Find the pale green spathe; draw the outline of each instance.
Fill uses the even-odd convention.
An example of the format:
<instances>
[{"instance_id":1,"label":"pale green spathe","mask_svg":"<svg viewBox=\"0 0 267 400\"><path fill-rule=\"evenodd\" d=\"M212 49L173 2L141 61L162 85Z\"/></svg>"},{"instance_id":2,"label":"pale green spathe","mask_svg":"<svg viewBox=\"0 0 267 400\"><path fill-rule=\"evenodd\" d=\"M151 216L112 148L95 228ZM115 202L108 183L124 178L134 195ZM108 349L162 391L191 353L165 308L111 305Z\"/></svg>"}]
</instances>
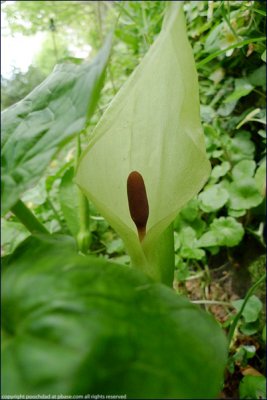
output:
<instances>
[{"instance_id":1,"label":"pale green spathe","mask_svg":"<svg viewBox=\"0 0 267 400\"><path fill-rule=\"evenodd\" d=\"M210 173L210 167L205 151L204 138L200 121L197 75L191 47L188 41L183 12L183 3L178 1L169 3L160 34L140 64L116 96L106 111L95 129L93 138L81 159L75 180L88 197L124 240L134 264L148 264L143 269L156 279L161 279L162 272L153 272L154 254L159 244L160 236L170 224L184 204L189 200L201 189ZM135 169L144 177L150 210L147 228L147 234L141 245L139 242L135 225L130 216L128 205L126 185L128 174Z\"/></svg>"}]
</instances>

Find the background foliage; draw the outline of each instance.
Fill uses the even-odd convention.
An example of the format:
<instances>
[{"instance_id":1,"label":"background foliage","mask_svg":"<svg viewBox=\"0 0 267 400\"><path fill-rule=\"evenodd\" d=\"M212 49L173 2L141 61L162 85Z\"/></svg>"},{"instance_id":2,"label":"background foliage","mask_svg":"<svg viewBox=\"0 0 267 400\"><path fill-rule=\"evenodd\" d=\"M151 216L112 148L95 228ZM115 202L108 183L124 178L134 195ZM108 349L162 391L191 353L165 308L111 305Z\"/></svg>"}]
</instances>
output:
<instances>
[{"instance_id":1,"label":"background foliage","mask_svg":"<svg viewBox=\"0 0 267 400\"><path fill-rule=\"evenodd\" d=\"M176 256L175 287L178 292L185 293L196 301L202 299L228 302L237 310L248 289L263 272L265 261L265 248L264 233L266 180L265 125L266 69L265 25L266 3L258 1L186 1L184 6L189 38L193 49L199 76L201 111L207 149L212 166L211 176L201 193L187 204L175 220L175 252ZM51 72L56 63L71 60L79 64L83 58L92 58L100 48L109 31L114 28L112 56L107 69L107 76L97 108L92 118L86 121L88 134L81 137L82 145L86 144L93 128L115 94L121 87L153 42L160 30L166 2L157 1L125 2L43 1L17 1L4 7L11 32L20 32L27 36L43 31L45 38L39 53L25 74L16 69L10 79L1 77L1 109L6 108L22 99ZM74 188L71 184L75 162L75 141L70 141L57 154L38 183L24 193L22 199L51 233L77 234L77 200ZM244 373L248 365L262 375L265 370L262 331L264 323L262 303L264 299L264 289L262 285L251 302L252 314L244 313L239 332L240 336L233 349L228 368L230 379L226 380L225 395L236 395L241 379L240 396L260 396L255 392L261 383ZM90 204L90 223L91 241L90 252L118 263L130 263L124 249L123 242ZM29 233L10 211L2 220L2 256L10 254ZM210 309L225 328L231 321L231 307L223 311Z\"/></svg>"}]
</instances>

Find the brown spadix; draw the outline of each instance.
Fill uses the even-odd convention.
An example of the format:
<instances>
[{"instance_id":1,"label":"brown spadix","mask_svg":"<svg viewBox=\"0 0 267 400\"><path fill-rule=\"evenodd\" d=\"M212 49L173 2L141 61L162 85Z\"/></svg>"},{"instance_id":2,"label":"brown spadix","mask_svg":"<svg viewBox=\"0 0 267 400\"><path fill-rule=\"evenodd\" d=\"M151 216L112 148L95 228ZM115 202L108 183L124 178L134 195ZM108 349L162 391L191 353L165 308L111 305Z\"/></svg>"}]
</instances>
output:
<instances>
[{"instance_id":1,"label":"brown spadix","mask_svg":"<svg viewBox=\"0 0 267 400\"><path fill-rule=\"evenodd\" d=\"M140 242L142 241L145 236L146 232L146 226L149 214L149 207L148 202L145 185L142 175L136 171L132 171L129 175L127 181L127 191L129 208L131 217L135 224L136 225Z\"/></svg>"}]
</instances>

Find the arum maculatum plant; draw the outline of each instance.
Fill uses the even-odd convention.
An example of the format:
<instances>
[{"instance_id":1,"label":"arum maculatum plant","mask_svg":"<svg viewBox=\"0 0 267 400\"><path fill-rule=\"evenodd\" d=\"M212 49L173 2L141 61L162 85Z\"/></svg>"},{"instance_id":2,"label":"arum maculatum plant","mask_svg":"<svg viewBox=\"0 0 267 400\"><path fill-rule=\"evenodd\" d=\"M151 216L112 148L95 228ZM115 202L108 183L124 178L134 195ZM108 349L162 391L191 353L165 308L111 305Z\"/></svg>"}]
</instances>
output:
<instances>
[{"instance_id":1,"label":"arum maculatum plant","mask_svg":"<svg viewBox=\"0 0 267 400\"><path fill-rule=\"evenodd\" d=\"M161 32L139 65L115 97L94 130L93 138L81 158L77 170L76 181L89 200L93 202L100 212L123 239L133 266L142 270L155 280L171 285L173 279L174 259L172 222L182 207L202 188L210 173L210 165L206 155L199 110L198 80L192 51L187 36L182 2L168 2Z\"/></svg>"}]
</instances>

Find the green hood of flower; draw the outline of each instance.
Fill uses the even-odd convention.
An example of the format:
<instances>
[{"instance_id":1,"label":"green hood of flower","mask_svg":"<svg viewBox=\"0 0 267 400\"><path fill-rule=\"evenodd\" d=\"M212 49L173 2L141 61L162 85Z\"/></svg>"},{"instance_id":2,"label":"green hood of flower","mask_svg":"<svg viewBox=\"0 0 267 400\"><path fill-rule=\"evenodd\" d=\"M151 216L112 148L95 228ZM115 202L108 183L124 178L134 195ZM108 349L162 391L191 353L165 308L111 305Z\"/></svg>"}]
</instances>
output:
<instances>
[{"instance_id":1,"label":"green hood of flower","mask_svg":"<svg viewBox=\"0 0 267 400\"><path fill-rule=\"evenodd\" d=\"M198 86L197 75L192 51L187 36L182 2L169 2L166 11L161 32L139 65L115 97L94 130L93 137L81 158L77 171L76 182L89 199L93 202L100 212L123 239L134 265L139 266L156 279L161 280L162 266L155 273L154 259L159 257L156 253L160 252L160 257L164 261L164 253L166 230L183 206L202 188L210 173L210 165L206 155L203 133L200 120ZM132 171L138 171L144 180L149 207L149 215L144 239L140 243L135 225L130 214L127 195L127 178Z\"/></svg>"}]
</instances>

